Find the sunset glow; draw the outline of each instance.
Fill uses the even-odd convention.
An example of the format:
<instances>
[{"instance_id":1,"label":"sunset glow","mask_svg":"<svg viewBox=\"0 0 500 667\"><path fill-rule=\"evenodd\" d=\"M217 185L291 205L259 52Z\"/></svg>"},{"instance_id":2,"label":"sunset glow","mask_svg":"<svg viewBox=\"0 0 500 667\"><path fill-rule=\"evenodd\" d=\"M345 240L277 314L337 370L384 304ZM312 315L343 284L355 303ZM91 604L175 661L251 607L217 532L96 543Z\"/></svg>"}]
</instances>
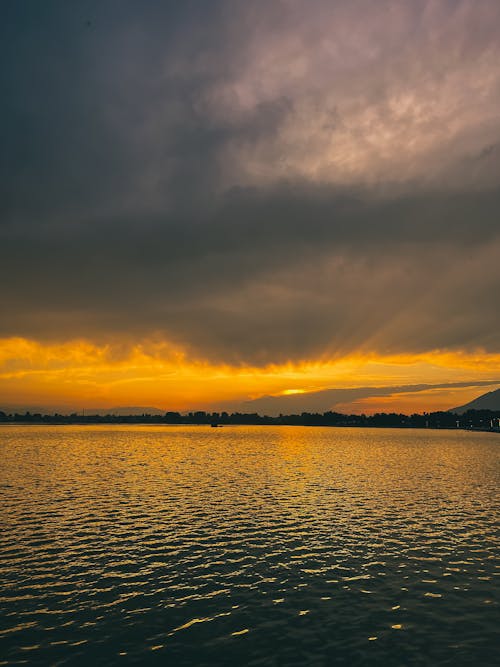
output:
<instances>
[{"instance_id":1,"label":"sunset glow","mask_svg":"<svg viewBox=\"0 0 500 667\"><path fill-rule=\"evenodd\" d=\"M497 305L500 280L500 131L499 4L493 1L351 2L324 1L217 2L211 3L130 3L118 13L105 3L92 3L92 20L67 5L31 12L13 9L6 12L4 100L1 125L5 130L0 226L0 410L32 407L78 410L128 405L181 410L223 408L269 410L341 407L345 410L429 410L454 407L500 380L500 310ZM317 396L311 394L346 389L361 391Z\"/></svg>"},{"instance_id":2,"label":"sunset glow","mask_svg":"<svg viewBox=\"0 0 500 667\"><path fill-rule=\"evenodd\" d=\"M1 667L21 664L192 667L359 665L497 666L499 653L497 575L500 410L500 0L13 0L1 3L0 24L0 515L7 528L0 540Z\"/></svg>"},{"instance_id":3,"label":"sunset glow","mask_svg":"<svg viewBox=\"0 0 500 667\"><path fill-rule=\"evenodd\" d=\"M115 344L99 345L83 340L76 340L58 344L43 343L23 338L11 338L0 341L0 389L14 408L22 405L69 411L110 408L122 405L155 407L166 410L225 409L246 409L252 412L252 401L263 396L298 396L326 390L333 386L338 388L402 386L420 384L438 385L444 374L448 383L464 383L465 386L429 388L416 391L397 390L388 396L377 396L329 405L323 408L370 413L382 410L418 411L449 408L467 401L479 392L478 386L500 384L496 370L500 363L499 355L480 353L473 355L442 353L437 352L410 356L351 355L332 362L323 360L262 366L232 366L191 359L180 349L166 343L147 341L141 344Z\"/></svg>"}]
</instances>

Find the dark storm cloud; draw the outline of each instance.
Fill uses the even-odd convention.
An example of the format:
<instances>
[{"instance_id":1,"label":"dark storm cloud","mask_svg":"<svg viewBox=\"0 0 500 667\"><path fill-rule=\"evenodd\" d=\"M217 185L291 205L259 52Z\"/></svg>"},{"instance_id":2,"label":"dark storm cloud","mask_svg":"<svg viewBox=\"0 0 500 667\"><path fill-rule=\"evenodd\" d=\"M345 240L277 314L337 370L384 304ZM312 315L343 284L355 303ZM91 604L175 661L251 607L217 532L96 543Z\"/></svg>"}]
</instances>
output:
<instances>
[{"instance_id":1,"label":"dark storm cloud","mask_svg":"<svg viewBox=\"0 0 500 667\"><path fill-rule=\"evenodd\" d=\"M82 335L97 339L163 335L186 346L194 355L233 362L266 363L288 359L337 356L358 349L394 352L449 348L500 350L500 311L495 306L499 277L500 72L497 36L500 14L497 3L381 3L280 2L230 3L84 3L76 7L57 2L19 4L3 10L2 132L0 245L1 297L8 317L2 318L0 334L62 339Z\"/></svg>"}]
</instances>

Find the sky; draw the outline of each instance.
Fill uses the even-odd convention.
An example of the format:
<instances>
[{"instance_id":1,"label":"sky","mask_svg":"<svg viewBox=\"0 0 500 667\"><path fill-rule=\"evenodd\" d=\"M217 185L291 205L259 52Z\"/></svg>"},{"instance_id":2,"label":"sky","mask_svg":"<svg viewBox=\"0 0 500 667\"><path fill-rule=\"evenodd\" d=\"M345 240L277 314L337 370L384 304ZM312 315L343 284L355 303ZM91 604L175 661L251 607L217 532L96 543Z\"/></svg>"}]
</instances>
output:
<instances>
[{"instance_id":1,"label":"sky","mask_svg":"<svg viewBox=\"0 0 500 667\"><path fill-rule=\"evenodd\" d=\"M68 2L1 3L0 34L2 104L0 110L0 408L39 406L69 411L131 404L177 410L243 408L264 412L330 408L369 413L379 410L418 411L451 408L500 385L500 214L500 4L495 0L223 0Z\"/></svg>"}]
</instances>

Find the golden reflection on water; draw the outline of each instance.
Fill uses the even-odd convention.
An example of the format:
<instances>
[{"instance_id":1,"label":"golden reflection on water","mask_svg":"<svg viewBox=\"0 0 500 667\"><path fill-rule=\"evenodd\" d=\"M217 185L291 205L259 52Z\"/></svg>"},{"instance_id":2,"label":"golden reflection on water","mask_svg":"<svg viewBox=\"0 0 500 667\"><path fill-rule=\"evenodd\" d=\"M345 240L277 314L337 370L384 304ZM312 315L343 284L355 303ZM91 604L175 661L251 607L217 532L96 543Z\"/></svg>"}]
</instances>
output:
<instances>
[{"instance_id":1,"label":"golden reflection on water","mask_svg":"<svg viewBox=\"0 0 500 667\"><path fill-rule=\"evenodd\" d=\"M464 432L283 427L61 427L1 427L0 432L2 467L0 498L6 529L0 538L1 574L6 584L0 598L0 612L7 622L0 635L6 646L7 665L27 653L40 663L89 662L96 657L110 665L123 658L141 662L146 654L182 664L235 664L243 641L249 665L276 655L283 664L319 664L341 658L348 663L439 664L453 654L459 662L479 655L484 665L496 654L498 547L499 436ZM457 617L465 619L456 634Z\"/></svg>"}]
</instances>

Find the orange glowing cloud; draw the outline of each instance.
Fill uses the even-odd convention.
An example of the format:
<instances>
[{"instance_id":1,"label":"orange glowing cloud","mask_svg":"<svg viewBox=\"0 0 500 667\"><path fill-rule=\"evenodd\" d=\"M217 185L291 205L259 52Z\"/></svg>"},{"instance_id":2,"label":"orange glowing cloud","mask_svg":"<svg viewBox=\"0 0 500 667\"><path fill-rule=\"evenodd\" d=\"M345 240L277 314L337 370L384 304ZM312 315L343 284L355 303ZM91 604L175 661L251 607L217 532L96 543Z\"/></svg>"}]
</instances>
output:
<instances>
[{"instance_id":1,"label":"orange glowing cloud","mask_svg":"<svg viewBox=\"0 0 500 667\"><path fill-rule=\"evenodd\" d=\"M382 356L378 355L351 355L336 361L321 360L261 367L218 365L201 360L189 358L183 350L164 341L146 341L132 345L116 344L98 345L86 340L75 340L50 344L24 338L0 339L0 393L2 400L0 407L38 405L53 409L78 410L86 408L107 408L120 405L149 406L167 410L218 409L251 401L263 396L280 396L298 400L332 388L404 386L419 383L440 384L445 376L448 382L469 383L466 387L445 388L407 393L401 391L391 396L357 399L335 407L344 411L369 412L380 410L416 411L448 408L466 401L479 393L477 384L494 383L500 373L500 355L455 353L437 351L423 355Z\"/></svg>"}]
</instances>

